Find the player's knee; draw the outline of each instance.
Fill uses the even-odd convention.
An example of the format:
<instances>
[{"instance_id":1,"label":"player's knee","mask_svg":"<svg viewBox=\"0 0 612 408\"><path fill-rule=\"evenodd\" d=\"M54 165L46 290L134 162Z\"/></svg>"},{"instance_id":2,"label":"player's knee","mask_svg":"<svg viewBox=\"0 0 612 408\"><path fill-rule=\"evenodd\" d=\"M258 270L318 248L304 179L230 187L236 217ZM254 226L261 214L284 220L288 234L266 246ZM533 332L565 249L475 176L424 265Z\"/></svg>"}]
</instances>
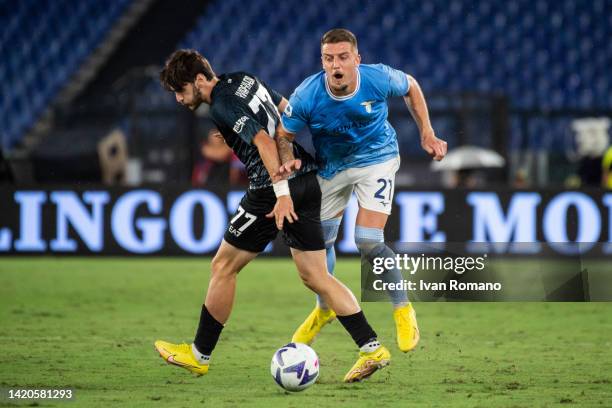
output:
<instances>
[{"instance_id":1,"label":"player's knee","mask_svg":"<svg viewBox=\"0 0 612 408\"><path fill-rule=\"evenodd\" d=\"M366 227L360 225L356 225L354 233L355 240L361 242L384 242L384 230L380 228Z\"/></svg>"},{"instance_id":2,"label":"player's knee","mask_svg":"<svg viewBox=\"0 0 612 408\"><path fill-rule=\"evenodd\" d=\"M303 269L299 271L299 275L304 285L309 288L312 289L313 281L313 276L312 272L308 269Z\"/></svg>"},{"instance_id":3,"label":"player's knee","mask_svg":"<svg viewBox=\"0 0 612 408\"><path fill-rule=\"evenodd\" d=\"M310 289L318 293L320 289L323 284L322 280L324 279L326 274L321 273L314 268L306 268L301 270L299 274L302 281L305 286Z\"/></svg>"},{"instance_id":4,"label":"player's knee","mask_svg":"<svg viewBox=\"0 0 612 408\"><path fill-rule=\"evenodd\" d=\"M368 258L374 258L383 255L386 251L386 246L384 242L384 231L381 229L356 226L355 231L355 243L361 254Z\"/></svg>"},{"instance_id":5,"label":"player's knee","mask_svg":"<svg viewBox=\"0 0 612 408\"><path fill-rule=\"evenodd\" d=\"M239 271L234 264L233 260L226 257L221 257L215 256L211 263L211 278L232 278L236 276Z\"/></svg>"},{"instance_id":6,"label":"player's knee","mask_svg":"<svg viewBox=\"0 0 612 408\"><path fill-rule=\"evenodd\" d=\"M312 280L306 278L302 278L302 283L303 281L304 286L311 290L315 292L317 292L316 288L315 290L315 286L312 281Z\"/></svg>"},{"instance_id":7,"label":"player's knee","mask_svg":"<svg viewBox=\"0 0 612 408\"><path fill-rule=\"evenodd\" d=\"M355 243L360 253L365 254L367 254L373 251L377 246L384 245L384 243L365 241L355 240Z\"/></svg>"}]
</instances>

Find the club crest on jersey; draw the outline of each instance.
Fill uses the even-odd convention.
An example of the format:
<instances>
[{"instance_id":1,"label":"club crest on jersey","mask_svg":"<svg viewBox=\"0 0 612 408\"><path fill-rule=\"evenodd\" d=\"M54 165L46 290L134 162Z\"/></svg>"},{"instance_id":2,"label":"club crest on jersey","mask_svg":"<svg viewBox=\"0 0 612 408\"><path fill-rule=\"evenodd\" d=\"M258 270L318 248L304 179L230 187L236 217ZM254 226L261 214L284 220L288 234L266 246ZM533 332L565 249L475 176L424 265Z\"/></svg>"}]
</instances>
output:
<instances>
[{"instance_id":1,"label":"club crest on jersey","mask_svg":"<svg viewBox=\"0 0 612 408\"><path fill-rule=\"evenodd\" d=\"M241 116L236 122L233 128L234 132L239 133L242 131L245 123L248 119L248 117L246 116Z\"/></svg>"},{"instance_id":2,"label":"club crest on jersey","mask_svg":"<svg viewBox=\"0 0 612 408\"><path fill-rule=\"evenodd\" d=\"M366 102L362 102L361 105L364 106L367 113L371 113L372 112L372 108L371 105L376 101L364 101Z\"/></svg>"}]
</instances>

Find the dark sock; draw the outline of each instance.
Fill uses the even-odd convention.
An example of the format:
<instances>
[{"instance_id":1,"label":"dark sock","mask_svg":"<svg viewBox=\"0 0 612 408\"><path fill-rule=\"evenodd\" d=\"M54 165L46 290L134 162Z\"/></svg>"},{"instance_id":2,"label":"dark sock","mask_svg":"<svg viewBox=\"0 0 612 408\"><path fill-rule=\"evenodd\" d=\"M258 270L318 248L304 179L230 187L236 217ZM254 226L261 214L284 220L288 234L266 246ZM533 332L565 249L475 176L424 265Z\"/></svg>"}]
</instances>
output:
<instances>
[{"instance_id":1,"label":"dark sock","mask_svg":"<svg viewBox=\"0 0 612 408\"><path fill-rule=\"evenodd\" d=\"M362 311L360 311L354 314L346 316L336 316L340 322L349 333L359 348L377 338L377 335L367 321Z\"/></svg>"},{"instance_id":2,"label":"dark sock","mask_svg":"<svg viewBox=\"0 0 612 408\"><path fill-rule=\"evenodd\" d=\"M200 353L210 356L217 343L222 330L225 327L215 319L209 312L205 305L203 305L201 313L200 320L196 335L194 341L195 346Z\"/></svg>"}]
</instances>

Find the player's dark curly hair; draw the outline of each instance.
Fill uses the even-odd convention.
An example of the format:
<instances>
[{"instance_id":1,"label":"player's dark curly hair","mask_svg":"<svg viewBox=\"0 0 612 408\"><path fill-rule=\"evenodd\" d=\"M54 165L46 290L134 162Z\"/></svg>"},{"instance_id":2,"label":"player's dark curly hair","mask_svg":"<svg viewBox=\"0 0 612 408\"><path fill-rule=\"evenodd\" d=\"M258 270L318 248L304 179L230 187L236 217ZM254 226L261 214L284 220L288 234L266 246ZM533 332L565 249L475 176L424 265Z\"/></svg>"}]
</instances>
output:
<instances>
[{"instance_id":1,"label":"player's dark curly hair","mask_svg":"<svg viewBox=\"0 0 612 408\"><path fill-rule=\"evenodd\" d=\"M342 28L335 28L330 30L324 34L321 40L321 46L329 43L333 44L341 42L349 42L357 50L357 40L355 35L350 31L346 29Z\"/></svg>"},{"instance_id":2,"label":"player's dark curly hair","mask_svg":"<svg viewBox=\"0 0 612 408\"><path fill-rule=\"evenodd\" d=\"M216 76L208 60L201 55L197 50L182 49L176 51L169 57L160 73L160 82L165 89L174 92L180 92L186 84L195 82L197 74L203 74L208 80L212 80Z\"/></svg>"}]
</instances>

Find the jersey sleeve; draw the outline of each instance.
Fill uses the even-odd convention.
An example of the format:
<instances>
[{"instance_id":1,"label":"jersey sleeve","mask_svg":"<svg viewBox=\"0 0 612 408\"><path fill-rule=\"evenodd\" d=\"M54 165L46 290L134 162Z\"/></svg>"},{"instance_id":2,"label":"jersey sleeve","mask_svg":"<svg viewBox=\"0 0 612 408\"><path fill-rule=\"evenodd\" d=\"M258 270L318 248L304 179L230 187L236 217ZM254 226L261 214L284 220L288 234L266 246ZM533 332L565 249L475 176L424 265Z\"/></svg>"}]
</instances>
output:
<instances>
[{"instance_id":1,"label":"jersey sleeve","mask_svg":"<svg viewBox=\"0 0 612 408\"><path fill-rule=\"evenodd\" d=\"M295 92L291 96L288 104L283 113L281 120L283 127L289 132L294 134L298 132L308 124L308 110L306 105L306 101Z\"/></svg>"},{"instance_id":2,"label":"jersey sleeve","mask_svg":"<svg viewBox=\"0 0 612 408\"><path fill-rule=\"evenodd\" d=\"M387 97L398 96L403 96L407 94L410 87L407 75L403 71L397 70L386 65L380 64L386 81L387 91L386 93Z\"/></svg>"},{"instance_id":3,"label":"jersey sleeve","mask_svg":"<svg viewBox=\"0 0 612 408\"><path fill-rule=\"evenodd\" d=\"M272 88L266 83L262 81L261 83L266 89L270 95L275 106L278 106L283 98L282 94L281 94L274 89Z\"/></svg>"},{"instance_id":4,"label":"jersey sleeve","mask_svg":"<svg viewBox=\"0 0 612 408\"><path fill-rule=\"evenodd\" d=\"M251 144L255 135L262 129L262 126L253 115L247 105L241 100L233 100L226 98L215 103L210 112L213 121L231 129L246 143Z\"/></svg>"}]
</instances>

